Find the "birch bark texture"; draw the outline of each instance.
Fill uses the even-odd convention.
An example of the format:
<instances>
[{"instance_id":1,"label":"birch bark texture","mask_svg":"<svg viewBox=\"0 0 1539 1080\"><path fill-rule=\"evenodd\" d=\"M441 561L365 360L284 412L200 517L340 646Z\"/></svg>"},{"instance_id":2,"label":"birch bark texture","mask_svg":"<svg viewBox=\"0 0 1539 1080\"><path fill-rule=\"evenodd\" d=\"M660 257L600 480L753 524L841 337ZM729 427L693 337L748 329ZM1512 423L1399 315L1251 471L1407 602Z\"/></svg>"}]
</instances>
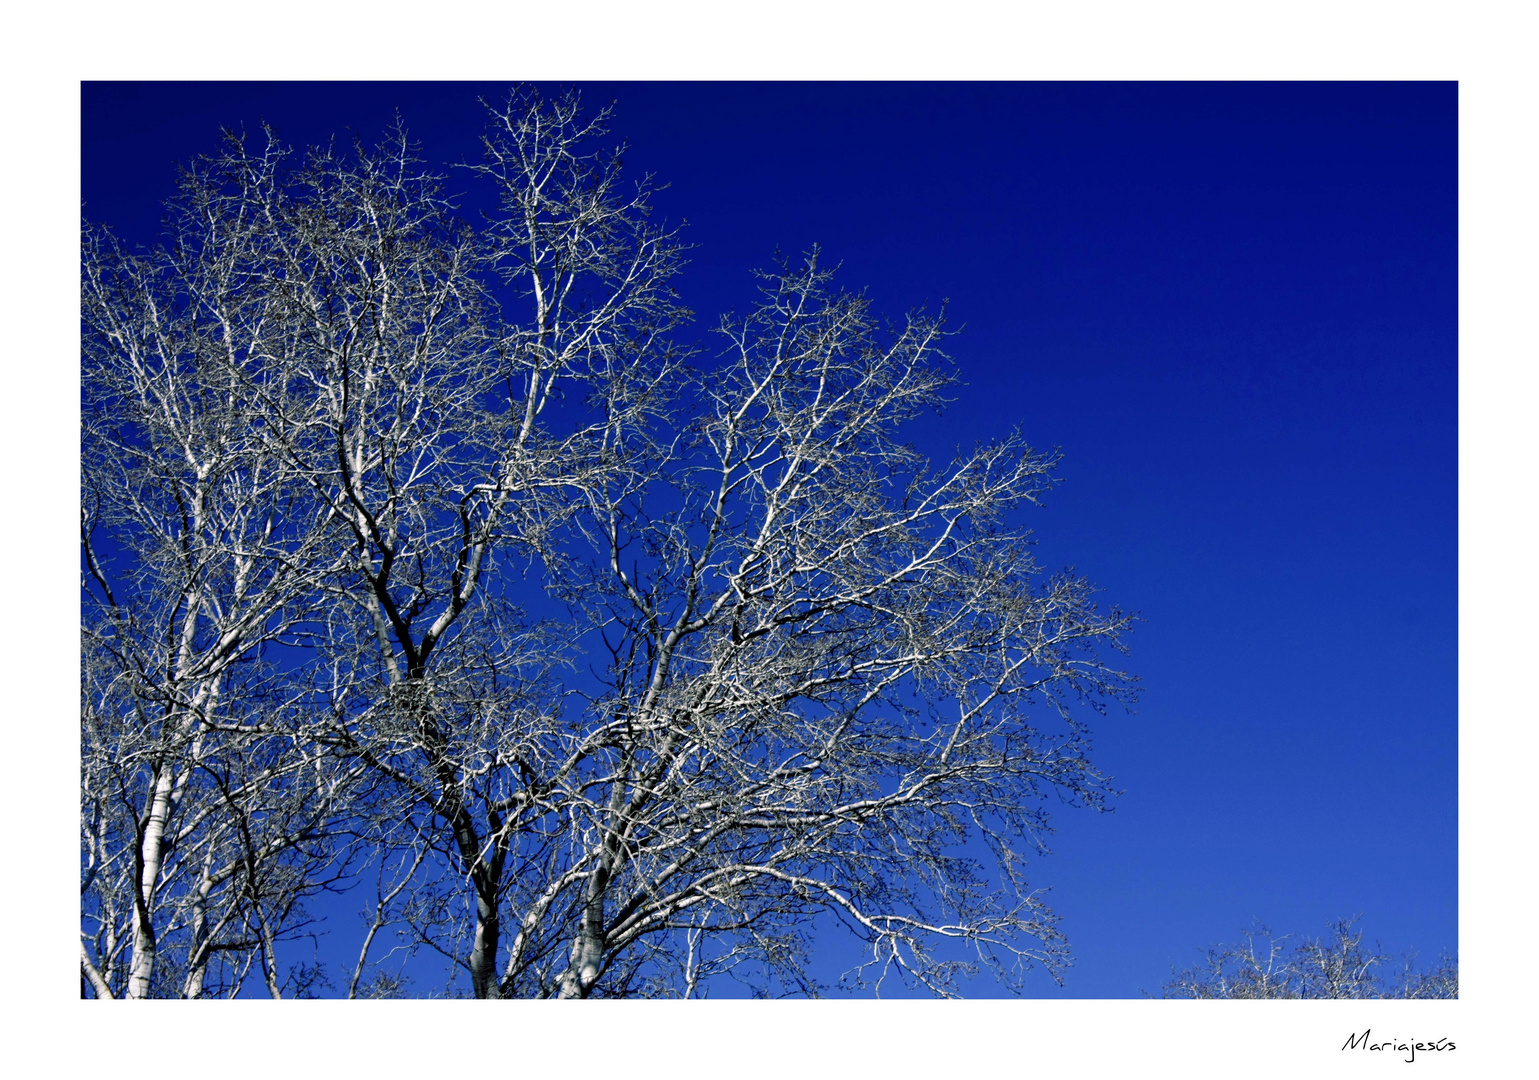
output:
<instances>
[{"instance_id":1,"label":"birch bark texture","mask_svg":"<svg viewBox=\"0 0 1539 1080\"><path fill-rule=\"evenodd\" d=\"M626 184L601 111L517 90L488 109L482 159L460 175L492 193L481 223L468 225L400 129L375 148L320 149L297 163L271 132L260 150L237 138L185 172L168 243L151 255L125 253L103 229L87 228L83 252L82 992L88 996L236 995L254 971L267 994L396 995L434 954L458 974L449 989L482 997L700 996L734 978L767 995L904 985L948 997L979 969L1014 989L1034 964L1057 975L1068 949L1026 866L1045 847L1050 799L1103 810L1112 791L1091 763L1086 714L1132 699L1136 680L1112 663L1133 617L1097 607L1088 581L1037 566L1025 518L1055 483L1059 459L1014 436L932 463L903 440L955 380L941 315L882 321L866 297L839 290L816 250L760 274L758 302L721 322L713 344L689 344L689 313L675 293L686 250L678 231L652 222L650 179ZM292 957L312 897L329 890L361 898L370 885L354 968L335 977ZM862 951L840 978L814 954L830 934L853 939Z\"/></svg>"}]
</instances>

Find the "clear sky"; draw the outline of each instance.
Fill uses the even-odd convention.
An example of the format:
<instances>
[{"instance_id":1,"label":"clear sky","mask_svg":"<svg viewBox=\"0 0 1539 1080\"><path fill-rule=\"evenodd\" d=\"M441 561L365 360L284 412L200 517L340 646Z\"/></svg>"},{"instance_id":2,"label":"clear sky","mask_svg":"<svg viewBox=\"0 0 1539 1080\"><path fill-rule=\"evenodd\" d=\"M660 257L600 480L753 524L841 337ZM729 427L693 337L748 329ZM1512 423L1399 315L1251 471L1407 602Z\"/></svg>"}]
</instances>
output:
<instances>
[{"instance_id":1,"label":"clear sky","mask_svg":"<svg viewBox=\"0 0 1539 1080\"><path fill-rule=\"evenodd\" d=\"M1114 602L1142 613L1128 666L1144 679L1136 714L1110 713L1096 724L1096 762L1125 792L1109 816L1062 809L1053 854L1036 868L1076 954L1062 990L1041 975L1041 996L1132 997L1258 917L1280 931L1322 933L1328 920L1355 913L1390 952L1457 950L1457 93L1454 84L770 84L580 84L590 104L616 99L615 134L630 141L626 170L670 184L654 203L696 246L679 288L704 325L754 301L750 270L815 244L891 315L945 299L963 334L950 347L966 383L949 411L913 437L935 453L1020 426L1036 445L1063 447L1065 483L1035 522L1046 567L1074 564ZM476 95L501 96L505 84L83 84L82 191L85 215L132 241L153 242L176 163L216 147L219 127L269 123L299 146L354 131L371 141L398 108L431 162L473 159L482 119Z\"/></svg>"}]
</instances>

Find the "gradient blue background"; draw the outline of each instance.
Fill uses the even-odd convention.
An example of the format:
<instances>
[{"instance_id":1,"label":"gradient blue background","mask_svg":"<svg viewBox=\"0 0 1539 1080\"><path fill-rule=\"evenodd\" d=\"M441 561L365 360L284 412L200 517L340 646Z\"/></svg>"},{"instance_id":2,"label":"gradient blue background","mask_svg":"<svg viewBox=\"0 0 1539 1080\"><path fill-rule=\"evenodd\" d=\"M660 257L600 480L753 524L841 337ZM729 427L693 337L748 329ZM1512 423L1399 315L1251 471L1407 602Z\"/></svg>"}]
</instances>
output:
<instances>
[{"instance_id":1,"label":"gradient blue background","mask_svg":"<svg viewBox=\"0 0 1539 1080\"><path fill-rule=\"evenodd\" d=\"M1036 869L1076 953L1062 989L1038 971L1031 989L1042 996L1133 997L1259 917L1279 930L1318 934L1332 918L1355 913L1391 953L1419 949L1425 961L1457 946L1457 221L1457 87L1436 84L580 84L590 105L618 99L614 134L631 142L626 171L672 184L654 202L696 244L680 290L707 329L721 312L753 303L752 268L815 244L891 315L945 299L964 333L951 344L966 382L948 413L913 436L934 453L1021 426L1036 445L1064 449L1066 482L1035 522L1046 566L1077 565L1113 601L1143 614L1129 665L1145 682L1136 715L1113 712L1097 723L1097 762L1126 793L1109 816L1062 809L1053 854ZM178 162L216 147L221 124L255 130L263 118L300 147L353 131L372 141L398 108L432 163L474 159L482 118L475 96L501 97L505 84L83 84L82 210L132 242L153 242ZM359 938L346 916L322 950L348 963Z\"/></svg>"}]
</instances>

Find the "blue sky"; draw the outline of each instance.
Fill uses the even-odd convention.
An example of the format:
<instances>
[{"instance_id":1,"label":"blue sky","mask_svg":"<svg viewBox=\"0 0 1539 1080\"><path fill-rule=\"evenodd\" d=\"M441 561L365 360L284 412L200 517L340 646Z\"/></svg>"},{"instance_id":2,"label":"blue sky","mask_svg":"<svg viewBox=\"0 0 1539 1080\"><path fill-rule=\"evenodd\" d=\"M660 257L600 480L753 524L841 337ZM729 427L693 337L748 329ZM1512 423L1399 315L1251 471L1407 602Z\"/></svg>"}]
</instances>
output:
<instances>
[{"instance_id":1,"label":"blue sky","mask_svg":"<svg viewBox=\"0 0 1539 1080\"><path fill-rule=\"evenodd\" d=\"M750 270L815 243L890 314L949 298L964 386L950 410L914 437L936 453L1020 426L1037 446L1062 446L1066 481L1036 522L1044 565L1075 564L1115 602L1143 614L1129 664L1145 685L1136 715L1113 712L1096 724L1098 763L1126 793L1111 816L1061 811L1053 855L1037 869L1076 953L1062 990L1040 977L1042 996L1133 996L1259 917L1281 931L1320 933L1328 919L1357 913L1389 951L1457 949L1457 96L1454 84L766 84L580 84L590 103L618 100L614 131L631 142L626 169L671 184L654 202L696 244L680 290L705 324L754 300ZM503 84L84 84L82 95L83 212L131 240L151 242L176 163L216 145L218 126L271 122L286 141L303 146L350 129L372 139L398 107L432 162L473 158L481 119L475 95L500 96Z\"/></svg>"}]
</instances>

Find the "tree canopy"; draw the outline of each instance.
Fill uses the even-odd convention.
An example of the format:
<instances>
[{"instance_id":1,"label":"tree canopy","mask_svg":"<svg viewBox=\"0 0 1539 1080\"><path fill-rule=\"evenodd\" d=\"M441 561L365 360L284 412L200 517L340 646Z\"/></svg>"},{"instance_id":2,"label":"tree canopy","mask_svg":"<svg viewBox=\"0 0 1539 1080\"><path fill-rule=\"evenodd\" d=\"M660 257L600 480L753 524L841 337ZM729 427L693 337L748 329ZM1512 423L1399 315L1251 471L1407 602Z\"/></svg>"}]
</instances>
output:
<instances>
[{"instance_id":1,"label":"tree canopy","mask_svg":"<svg viewBox=\"0 0 1539 1080\"><path fill-rule=\"evenodd\" d=\"M94 997L232 996L259 982L273 997L322 992L326 974L285 952L331 892L367 909L354 968L328 984L348 996L408 994L403 956L440 954L476 997L698 995L726 976L773 994L829 990L808 960L815 928L841 928L866 950L846 984L880 988L885 978L945 996L980 969L1010 988L1036 963L1057 975L1068 949L1027 860L1045 849L1051 799L1102 810L1112 790L1091 762L1086 715L1132 698L1135 680L1113 663L1133 618L1098 606L1087 580L1037 565L1025 517L1057 480L1058 457L1015 436L929 461L904 438L955 379L943 312L883 320L865 295L841 290L816 249L760 273L758 300L698 345L678 289L687 251L679 231L653 221L650 181L626 182L601 111L519 90L488 108L483 158L459 175L492 194L476 222L398 129L381 143L292 154L277 137L227 136L223 150L186 168L159 248L129 252L103 226L85 226L82 253L82 986Z\"/></svg>"},{"instance_id":2,"label":"tree canopy","mask_svg":"<svg viewBox=\"0 0 1539 1080\"><path fill-rule=\"evenodd\" d=\"M1261 923L1242 933L1242 942L1206 948L1202 964L1176 972L1162 987L1162 998L1259 1000L1270 999L1449 999L1458 998L1457 959L1444 954L1431 969L1417 970L1414 955L1402 958L1399 965L1377 945L1370 948L1364 944L1364 932L1357 928L1359 917L1332 921L1326 937L1300 937L1289 948L1287 935L1277 935Z\"/></svg>"}]
</instances>

